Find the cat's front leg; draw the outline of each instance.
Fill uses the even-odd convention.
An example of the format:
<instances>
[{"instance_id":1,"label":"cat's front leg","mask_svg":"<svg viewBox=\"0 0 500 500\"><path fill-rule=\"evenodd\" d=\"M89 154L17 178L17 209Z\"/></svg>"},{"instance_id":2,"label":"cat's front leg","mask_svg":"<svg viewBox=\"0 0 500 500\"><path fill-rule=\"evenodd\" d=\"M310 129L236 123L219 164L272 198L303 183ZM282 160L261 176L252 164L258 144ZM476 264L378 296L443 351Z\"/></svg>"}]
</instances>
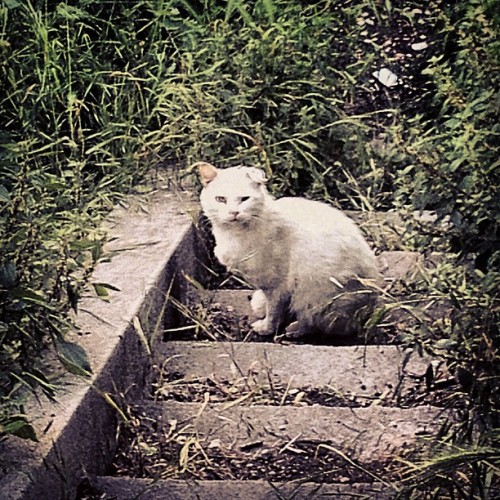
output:
<instances>
[{"instance_id":1,"label":"cat's front leg","mask_svg":"<svg viewBox=\"0 0 500 500\"><path fill-rule=\"evenodd\" d=\"M252 300L256 299L256 304L254 301L254 306L262 313L262 308L263 298L267 303L267 313L265 317L254 322L251 326L254 331L260 335L272 335L277 333L283 321L286 308L286 300L279 291L256 291Z\"/></svg>"},{"instance_id":2,"label":"cat's front leg","mask_svg":"<svg viewBox=\"0 0 500 500\"><path fill-rule=\"evenodd\" d=\"M256 321L251 324L251 327L253 331L259 335L268 335L272 333L272 331L270 331L268 318L267 316L264 318Z\"/></svg>"},{"instance_id":3,"label":"cat's front leg","mask_svg":"<svg viewBox=\"0 0 500 500\"><path fill-rule=\"evenodd\" d=\"M250 306L253 314L256 318L261 319L265 318L267 314L267 300L263 291L261 290L256 290L253 294L250 302Z\"/></svg>"}]
</instances>

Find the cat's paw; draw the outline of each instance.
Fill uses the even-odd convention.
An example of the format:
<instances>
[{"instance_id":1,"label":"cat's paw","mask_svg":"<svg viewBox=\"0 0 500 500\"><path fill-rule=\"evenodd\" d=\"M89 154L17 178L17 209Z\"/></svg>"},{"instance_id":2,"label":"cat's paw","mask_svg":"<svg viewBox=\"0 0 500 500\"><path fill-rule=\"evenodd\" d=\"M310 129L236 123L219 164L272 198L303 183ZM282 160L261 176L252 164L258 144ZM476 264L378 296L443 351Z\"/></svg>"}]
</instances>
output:
<instances>
[{"instance_id":1,"label":"cat's paw","mask_svg":"<svg viewBox=\"0 0 500 500\"><path fill-rule=\"evenodd\" d=\"M269 325L267 319L268 318L264 318L254 322L251 325L252 330L259 335L267 335L270 333L269 330Z\"/></svg>"},{"instance_id":2,"label":"cat's paw","mask_svg":"<svg viewBox=\"0 0 500 500\"><path fill-rule=\"evenodd\" d=\"M292 340L299 339L307 335L307 331L305 330L303 325L301 325L297 320L288 325L282 337L287 340Z\"/></svg>"},{"instance_id":3,"label":"cat's paw","mask_svg":"<svg viewBox=\"0 0 500 500\"><path fill-rule=\"evenodd\" d=\"M250 303L250 305L253 315L257 318L262 319L266 317L267 313L267 300L262 290L258 290L253 293Z\"/></svg>"}]
</instances>

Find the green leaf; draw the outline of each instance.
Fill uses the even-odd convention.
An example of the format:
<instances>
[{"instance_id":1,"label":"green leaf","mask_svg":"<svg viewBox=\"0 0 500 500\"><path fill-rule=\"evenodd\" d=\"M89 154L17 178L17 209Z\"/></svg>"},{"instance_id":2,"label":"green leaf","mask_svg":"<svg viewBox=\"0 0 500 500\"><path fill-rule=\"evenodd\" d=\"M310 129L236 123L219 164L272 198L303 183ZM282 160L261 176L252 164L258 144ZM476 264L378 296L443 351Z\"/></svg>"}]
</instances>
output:
<instances>
[{"instance_id":1,"label":"green leaf","mask_svg":"<svg viewBox=\"0 0 500 500\"><path fill-rule=\"evenodd\" d=\"M16 269L14 264L10 262L0 266L0 287L5 289L9 289L13 288L16 284L17 278L17 274Z\"/></svg>"},{"instance_id":2,"label":"green leaf","mask_svg":"<svg viewBox=\"0 0 500 500\"><path fill-rule=\"evenodd\" d=\"M84 348L78 344L71 342L64 341L62 342L57 342L56 345L58 356L62 363L70 373L83 376L91 376L92 371L87 354Z\"/></svg>"},{"instance_id":3,"label":"green leaf","mask_svg":"<svg viewBox=\"0 0 500 500\"><path fill-rule=\"evenodd\" d=\"M2 185L0 185L0 202L9 202L10 200L10 194L8 190Z\"/></svg>"},{"instance_id":4,"label":"green leaf","mask_svg":"<svg viewBox=\"0 0 500 500\"><path fill-rule=\"evenodd\" d=\"M8 9L13 9L18 7L22 4L17 0L3 0L3 2Z\"/></svg>"},{"instance_id":5,"label":"green leaf","mask_svg":"<svg viewBox=\"0 0 500 500\"><path fill-rule=\"evenodd\" d=\"M23 439L28 439L34 441L38 441L35 430L28 422L24 417L17 416L13 416L7 420L0 423L0 434L9 434L17 436Z\"/></svg>"},{"instance_id":6,"label":"green leaf","mask_svg":"<svg viewBox=\"0 0 500 500\"><path fill-rule=\"evenodd\" d=\"M109 295L108 289L100 284L94 283L92 285L99 298L107 298Z\"/></svg>"},{"instance_id":7,"label":"green leaf","mask_svg":"<svg viewBox=\"0 0 500 500\"><path fill-rule=\"evenodd\" d=\"M263 0L263 4L267 15L268 17L268 22L273 23L274 21L275 7L272 0Z\"/></svg>"},{"instance_id":8,"label":"green leaf","mask_svg":"<svg viewBox=\"0 0 500 500\"><path fill-rule=\"evenodd\" d=\"M120 291L120 289L112 285L105 283L91 283L94 288L98 296L102 298L107 298L109 295L109 290L118 291Z\"/></svg>"},{"instance_id":9,"label":"green leaf","mask_svg":"<svg viewBox=\"0 0 500 500\"><path fill-rule=\"evenodd\" d=\"M46 302L46 297L42 292L23 287L19 287L13 290L13 296L24 301L32 302L41 305L45 307L50 308L50 307Z\"/></svg>"},{"instance_id":10,"label":"green leaf","mask_svg":"<svg viewBox=\"0 0 500 500\"><path fill-rule=\"evenodd\" d=\"M39 370L33 368L28 372L23 372L23 376L27 383L34 388L38 387L41 388L46 396L53 401L55 401L56 386L50 383L47 377L44 373Z\"/></svg>"},{"instance_id":11,"label":"green leaf","mask_svg":"<svg viewBox=\"0 0 500 500\"><path fill-rule=\"evenodd\" d=\"M378 325L381 321L387 314L389 311L387 307L382 306L375 309L365 325L366 328L372 328Z\"/></svg>"},{"instance_id":12,"label":"green leaf","mask_svg":"<svg viewBox=\"0 0 500 500\"><path fill-rule=\"evenodd\" d=\"M68 20L77 20L81 18L86 16L86 13L82 10L76 7L68 5L65 3L60 3L57 7L57 13L62 17Z\"/></svg>"},{"instance_id":13,"label":"green leaf","mask_svg":"<svg viewBox=\"0 0 500 500\"><path fill-rule=\"evenodd\" d=\"M440 339L434 342L434 348L441 350L445 350L449 351L455 349L456 349L457 345L456 341L452 339Z\"/></svg>"},{"instance_id":14,"label":"green leaf","mask_svg":"<svg viewBox=\"0 0 500 500\"><path fill-rule=\"evenodd\" d=\"M70 248L73 250L83 251L86 250L91 250L102 245L102 242L98 240L90 239L83 239L79 240L73 241L70 244Z\"/></svg>"}]
</instances>

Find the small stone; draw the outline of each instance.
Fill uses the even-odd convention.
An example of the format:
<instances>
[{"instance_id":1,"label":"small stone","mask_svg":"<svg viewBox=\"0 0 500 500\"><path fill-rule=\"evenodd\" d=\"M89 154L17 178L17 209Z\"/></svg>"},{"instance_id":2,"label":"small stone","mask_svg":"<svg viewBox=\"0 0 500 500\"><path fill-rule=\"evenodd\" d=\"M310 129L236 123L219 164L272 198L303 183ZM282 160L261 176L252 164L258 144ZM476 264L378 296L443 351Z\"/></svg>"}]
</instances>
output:
<instances>
[{"instance_id":1,"label":"small stone","mask_svg":"<svg viewBox=\"0 0 500 500\"><path fill-rule=\"evenodd\" d=\"M294 405L298 405L302 402L301 401L305 395L305 392L302 391L298 393L294 399L292 404Z\"/></svg>"},{"instance_id":2,"label":"small stone","mask_svg":"<svg viewBox=\"0 0 500 500\"><path fill-rule=\"evenodd\" d=\"M422 42L413 43L411 46L412 50L417 51L425 50L428 46L427 42L424 41Z\"/></svg>"},{"instance_id":3,"label":"small stone","mask_svg":"<svg viewBox=\"0 0 500 500\"><path fill-rule=\"evenodd\" d=\"M208 448L211 449L217 448L221 448L221 446L222 444L220 439L214 439L208 444Z\"/></svg>"},{"instance_id":4,"label":"small stone","mask_svg":"<svg viewBox=\"0 0 500 500\"><path fill-rule=\"evenodd\" d=\"M375 78L386 87L393 87L399 84L399 79L397 75L387 68L381 68L381 69L372 73Z\"/></svg>"}]
</instances>

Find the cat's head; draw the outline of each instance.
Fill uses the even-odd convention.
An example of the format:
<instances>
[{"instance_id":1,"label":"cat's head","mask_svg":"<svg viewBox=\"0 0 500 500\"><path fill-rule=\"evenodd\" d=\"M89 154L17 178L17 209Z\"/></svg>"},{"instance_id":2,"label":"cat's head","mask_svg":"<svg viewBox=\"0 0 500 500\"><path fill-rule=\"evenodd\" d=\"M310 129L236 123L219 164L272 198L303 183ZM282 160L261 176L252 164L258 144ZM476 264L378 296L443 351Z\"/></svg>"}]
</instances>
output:
<instances>
[{"instance_id":1,"label":"cat's head","mask_svg":"<svg viewBox=\"0 0 500 500\"><path fill-rule=\"evenodd\" d=\"M263 171L253 167L240 166L224 169L219 169L207 163L196 164L204 188L201 193L200 200L204 212L213 223L220 225L238 225L247 226L260 218L264 204L269 196L265 187L267 180Z\"/></svg>"}]
</instances>

